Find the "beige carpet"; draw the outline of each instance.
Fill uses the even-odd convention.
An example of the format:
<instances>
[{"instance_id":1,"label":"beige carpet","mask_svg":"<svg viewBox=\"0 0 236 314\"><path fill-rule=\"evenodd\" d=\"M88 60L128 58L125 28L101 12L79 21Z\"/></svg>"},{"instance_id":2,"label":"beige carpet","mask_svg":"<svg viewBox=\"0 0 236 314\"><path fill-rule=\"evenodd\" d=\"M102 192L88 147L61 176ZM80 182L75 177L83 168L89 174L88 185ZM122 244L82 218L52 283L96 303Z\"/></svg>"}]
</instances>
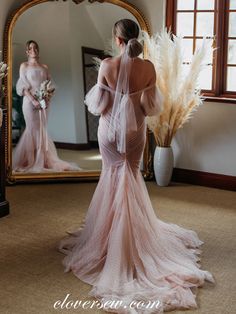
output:
<instances>
[{"instance_id":1,"label":"beige carpet","mask_svg":"<svg viewBox=\"0 0 236 314\"><path fill-rule=\"evenodd\" d=\"M64 255L56 251L56 246L59 240L65 235L65 231L77 228L80 224L85 214L95 188L96 183L74 183L66 184L23 185L8 187L7 196L11 206L11 215L0 219L0 236L1 242L0 265L0 314L20 314L75 313L106 313L101 310L86 310L82 309L70 310L53 310L53 305L56 300L63 300L68 293L72 300L88 300L87 294L90 290L90 286L80 281L71 273L64 273L61 262ZM236 314L235 294L236 290L236 261L235 257L236 241L236 193L232 192L195 186L175 185L165 188L157 187L153 181L147 184L156 213L160 219L178 224L195 230L203 241L202 268L211 271L216 279L216 286L207 283L203 288L199 289L197 298L199 309L192 311L177 311L173 313L216 314Z\"/></svg>"}]
</instances>

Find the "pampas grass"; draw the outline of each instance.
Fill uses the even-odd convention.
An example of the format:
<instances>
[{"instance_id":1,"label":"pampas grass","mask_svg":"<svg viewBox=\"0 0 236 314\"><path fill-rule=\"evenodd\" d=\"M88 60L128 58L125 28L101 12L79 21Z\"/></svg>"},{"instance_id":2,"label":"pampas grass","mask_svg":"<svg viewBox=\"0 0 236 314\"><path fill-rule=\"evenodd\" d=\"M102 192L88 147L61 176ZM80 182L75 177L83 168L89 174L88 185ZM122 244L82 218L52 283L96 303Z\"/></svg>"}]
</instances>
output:
<instances>
[{"instance_id":1,"label":"pampas grass","mask_svg":"<svg viewBox=\"0 0 236 314\"><path fill-rule=\"evenodd\" d=\"M202 103L202 98L200 93L200 89L198 85L198 80L199 74L204 65L204 60L209 53L212 53L211 41L204 39L201 47L195 51L192 60L188 74L184 76L183 54L182 43L182 38L175 36L164 29L159 36L159 33L151 37L143 31L143 38L146 48L147 58L154 64L157 76L157 84L163 96L163 111L157 116L147 117L147 122L149 129L153 132L157 145L163 147L169 147L174 136L179 128L180 128L191 118L193 113Z\"/></svg>"}]
</instances>

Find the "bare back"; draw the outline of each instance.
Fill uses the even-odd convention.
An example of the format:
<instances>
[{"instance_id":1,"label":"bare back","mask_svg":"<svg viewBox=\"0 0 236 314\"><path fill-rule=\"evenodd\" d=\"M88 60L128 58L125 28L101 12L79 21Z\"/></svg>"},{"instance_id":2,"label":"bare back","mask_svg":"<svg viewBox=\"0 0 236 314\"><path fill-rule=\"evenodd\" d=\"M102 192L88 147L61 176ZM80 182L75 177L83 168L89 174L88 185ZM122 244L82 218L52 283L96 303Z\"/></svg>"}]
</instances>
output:
<instances>
[{"instance_id":1,"label":"bare back","mask_svg":"<svg viewBox=\"0 0 236 314\"><path fill-rule=\"evenodd\" d=\"M133 58L133 59L129 81L130 91L132 93L141 90L150 85L155 83L156 79L156 75L155 70L153 65L150 61L141 59L142 58ZM112 89L115 89L116 87L120 65L121 57L117 57L109 58L103 60L99 74L98 80Z\"/></svg>"}]
</instances>

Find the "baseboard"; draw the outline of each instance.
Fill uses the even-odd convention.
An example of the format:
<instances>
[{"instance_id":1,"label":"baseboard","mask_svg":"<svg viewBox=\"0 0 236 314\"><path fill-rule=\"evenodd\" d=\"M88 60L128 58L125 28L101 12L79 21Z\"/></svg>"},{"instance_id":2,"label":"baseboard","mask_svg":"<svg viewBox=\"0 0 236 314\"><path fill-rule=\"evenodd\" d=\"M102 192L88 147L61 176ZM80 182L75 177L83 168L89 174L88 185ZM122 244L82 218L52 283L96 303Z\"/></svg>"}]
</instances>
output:
<instances>
[{"instance_id":1,"label":"baseboard","mask_svg":"<svg viewBox=\"0 0 236 314\"><path fill-rule=\"evenodd\" d=\"M69 143L58 142L54 142L54 143L56 147L57 148L61 149L76 150L87 150L91 148L90 144L88 143L81 144Z\"/></svg>"},{"instance_id":2,"label":"baseboard","mask_svg":"<svg viewBox=\"0 0 236 314\"><path fill-rule=\"evenodd\" d=\"M0 218L5 216L9 214L9 202L5 200L5 201L0 202Z\"/></svg>"},{"instance_id":3,"label":"baseboard","mask_svg":"<svg viewBox=\"0 0 236 314\"><path fill-rule=\"evenodd\" d=\"M91 148L95 148L95 149L99 148L98 141L89 141L89 144Z\"/></svg>"},{"instance_id":4,"label":"baseboard","mask_svg":"<svg viewBox=\"0 0 236 314\"><path fill-rule=\"evenodd\" d=\"M235 176L231 176L211 173L193 170L186 169L174 168L172 177L172 181L186 183L216 188L234 191L236 191L236 178Z\"/></svg>"}]
</instances>

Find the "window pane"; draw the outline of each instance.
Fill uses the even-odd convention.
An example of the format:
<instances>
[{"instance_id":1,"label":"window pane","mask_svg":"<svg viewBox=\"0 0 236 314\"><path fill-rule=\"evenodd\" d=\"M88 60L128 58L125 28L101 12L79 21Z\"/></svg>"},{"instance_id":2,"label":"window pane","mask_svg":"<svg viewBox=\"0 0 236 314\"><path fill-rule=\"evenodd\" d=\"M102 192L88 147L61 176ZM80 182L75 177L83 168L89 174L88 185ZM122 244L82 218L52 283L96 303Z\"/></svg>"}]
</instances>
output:
<instances>
[{"instance_id":1,"label":"window pane","mask_svg":"<svg viewBox=\"0 0 236 314\"><path fill-rule=\"evenodd\" d=\"M178 13L177 16L177 35L188 36L193 36L193 30L194 14L192 13Z\"/></svg>"},{"instance_id":2,"label":"window pane","mask_svg":"<svg viewBox=\"0 0 236 314\"><path fill-rule=\"evenodd\" d=\"M212 66L209 65L209 66L204 67L202 71L200 73L199 78L199 82L198 80L201 89L211 90L212 88Z\"/></svg>"},{"instance_id":3,"label":"window pane","mask_svg":"<svg viewBox=\"0 0 236 314\"><path fill-rule=\"evenodd\" d=\"M228 43L228 64L236 64L236 40L229 40Z\"/></svg>"},{"instance_id":4,"label":"window pane","mask_svg":"<svg viewBox=\"0 0 236 314\"><path fill-rule=\"evenodd\" d=\"M200 10L214 10L215 4L215 0L197 0L197 9Z\"/></svg>"},{"instance_id":5,"label":"window pane","mask_svg":"<svg viewBox=\"0 0 236 314\"><path fill-rule=\"evenodd\" d=\"M236 0L230 0L230 8L231 10L236 9Z\"/></svg>"},{"instance_id":6,"label":"window pane","mask_svg":"<svg viewBox=\"0 0 236 314\"><path fill-rule=\"evenodd\" d=\"M235 37L236 35L236 12L230 12L229 17L229 37Z\"/></svg>"},{"instance_id":7,"label":"window pane","mask_svg":"<svg viewBox=\"0 0 236 314\"><path fill-rule=\"evenodd\" d=\"M229 67L231 66L227 67L227 91L236 91L236 79L235 81L236 73L236 67Z\"/></svg>"},{"instance_id":8,"label":"window pane","mask_svg":"<svg viewBox=\"0 0 236 314\"><path fill-rule=\"evenodd\" d=\"M211 36L213 35L214 25L214 13L206 13L202 12L204 13L197 13L197 20L196 35L199 36Z\"/></svg>"},{"instance_id":9,"label":"window pane","mask_svg":"<svg viewBox=\"0 0 236 314\"><path fill-rule=\"evenodd\" d=\"M212 66L208 66L204 68L200 73L198 81L198 87L202 88L200 89L211 90L212 88ZM190 69L190 65L187 64L183 64L183 78L185 78L188 74Z\"/></svg>"},{"instance_id":10,"label":"window pane","mask_svg":"<svg viewBox=\"0 0 236 314\"><path fill-rule=\"evenodd\" d=\"M204 59L203 62L205 64L212 64L213 62L213 51L210 52L212 53L208 53ZM200 48L202 44L203 40L204 39L197 39L196 42L196 49ZM212 42L213 44L213 39L211 39L211 44ZM206 39L209 40L210 40L210 39Z\"/></svg>"},{"instance_id":11,"label":"window pane","mask_svg":"<svg viewBox=\"0 0 236 314\"><path fill-rule=\"evenodd\" d=\"M186 62L190 62L192 58L193 52L193 40L191 39L183 39L183 61Z\"/></svg>"},{"instance_id":12,"label":"window pane","mask_svg":"<svg viewBox=\"0 0 236 314\"><path fill-rule=\"evenodd\" d=\"M177 3L177 10L193 10L194 8L194 0L178 0Z\"/></svg>"}]
</instances>

